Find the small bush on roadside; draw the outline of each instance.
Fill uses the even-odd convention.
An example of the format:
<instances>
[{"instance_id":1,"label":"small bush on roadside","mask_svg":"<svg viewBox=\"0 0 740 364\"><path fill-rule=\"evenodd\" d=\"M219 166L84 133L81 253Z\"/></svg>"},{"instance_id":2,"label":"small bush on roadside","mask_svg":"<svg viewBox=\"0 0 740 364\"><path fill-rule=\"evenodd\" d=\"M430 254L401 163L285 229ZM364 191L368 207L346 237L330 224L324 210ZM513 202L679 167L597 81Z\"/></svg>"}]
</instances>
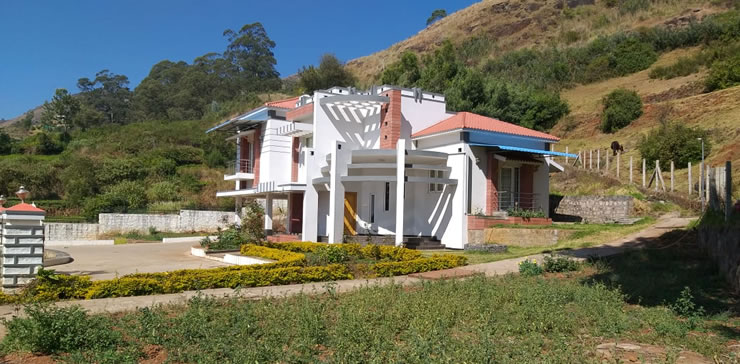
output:
<instances>
[{"instance_id":1,"label":"small bush on roadside","mask_svg":"<svg viewBox=\"0 0 740 364\"><path fill-rule=\"evenodd\" d=\"M235 225L232 225L225 229L218 228L215 240L205 237L200 241L200 245L205 248L206 246L210 251L225 250L237 250L247 241L244 235L241 231L239 227Z\"/></svg>"},{"instance_id":2,"label":"small bush on roadside","mask_svg":"<svg viewBox=\"0 0 740 364\"><path fill-rule=\"evenodd\" d=\"M543 268L537 264L536 259L531 260L527 259L526 260L519 262L519 273L524 276L535 276L543 274Z\"/></svg>"},{"instance_id":3,"label":"small bush on roadside","mask_svg":"<svg viewBox=\"0 0 740 364\"><path fill-rule=\"evenodd\" d=\"M289 266L304 265L306 260L305 254L298 253L250 244L241 245L240 254L246 256L251 256L260 257L277 261L276 266Z\"/></svg>"},{"instance_id":4,"label":"small bush on roadside","mask_svg":"<svg viewBox=\"0 0 740 364\"><path fill-rule=\"evenodd\" d=\"M623 89L616 89L610 93L602 100L603 106L603 110L601 127L601 131L605 133L613 133L625 127L642 115L642 102L638 94L634 91Z\"/></svg>"},{"instance_id":5,"label":"small bush on roadside","mask_svg":"<svg viewBox=\"0 0 740 364\"><path fill-rule=\"evenodd\" d=\"M556 273L576 271L581 268L581 263L573 259L567 257L559 256L555 256L549 255L544 258L543 268L545 272Z\"/></svg>"},{"instance_id":6,"label":"small bush on roadside","mask_svg":"<svg viewBox=\"0 0 740 364\"><path fill-rule=\"evenodd\" d=\"M57 307L49 305L33 304L25 307L26 318L19 317L7 322L6 327L8 333L3 342L3 347L43 354L52 354L78 351L88 349L105 349L114 347L121 338L120 333L112 329L112 323L102 316L89 316L80 306L62 307Z\"/></svg>"},{"instance_id":7,"label":"small bush on roadside","mask_svg":"<svg viewBox=\"0 0 740 364\"><path fill-rule=\"evenodd\" d=\"M674 304L670 305L670 308L677 314L682 316L687 319L686 323L689 330L695 329L702 320L706 313L703 307L698 305L694 302L694 298L689 287L684 287L684 288Z\"/></svg>"},{"instance_id":8,"label":"small bush on roadside","mask_svg":"<svg viewBox=\"0 0 740 364\"><path fill-rule=\"evenodd\" d=\"M89 276L75 276L58 274L53 270L40 269L37 274L37 278L24 288L21 295L23 299L27 299L35 301L52 301L62 299L75 299L84 298L87 291L92 284L92 282Z\"/></svg>"},{"instance_id":9,"label":"small bush on roadside","mask_svg":"<svg viewBox=\"0 0 740 364\"><path fill-rule=\"evenodd\" d=\"M382 262L372 265L372 269L379 277L386 277L439 270L453 268L465 265L467 261L467 257L456 255L436 255L428 258L423 258L405 261L393 262Z\"/></svg>"}]
</instances>

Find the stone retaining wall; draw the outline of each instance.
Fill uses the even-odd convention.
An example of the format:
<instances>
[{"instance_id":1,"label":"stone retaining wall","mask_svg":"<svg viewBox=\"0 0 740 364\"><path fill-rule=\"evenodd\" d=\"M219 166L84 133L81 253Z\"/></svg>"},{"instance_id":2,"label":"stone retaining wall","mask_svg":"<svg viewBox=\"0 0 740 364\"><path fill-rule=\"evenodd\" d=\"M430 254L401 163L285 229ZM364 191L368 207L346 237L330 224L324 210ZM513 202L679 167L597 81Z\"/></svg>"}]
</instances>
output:
<instances>
[{"instance_id":1,"label":"stone retaining wall","mask_svg":"<svg viewBox=\"0 0 740 364\"><path fill-rule=\"evenodd\" d=\"M740 292L740 227L712 227L704 226L699 229L699 245L711 258L718 266L719 270L726 278L735 292Z\"/></svg>"},{"instance_id":2,"label":"stone retaining wall","mask_svg":"<svg viewBox=\"0 0 740 364\"><path fill-rule=\"evenodd\" d=\"M234 212L212 211L181 210L179 214L162 215L158 214L130 214L104 213L99 215L99 223L95 224L85 223L47 223L44 228L46 239L52 241L83 240L87 239L92 240L98 239L100 235L108 233L145 232L151 227L163 232L215 231L219 227L223 228L234 222Z\"/></svg>"},{"instance_id":3,"label":"stone retaining wall","mask_svg":"<svg viewBox=\"0 0 740 364\"><path fill-rule=\"evenodd\" d=\"M617 222L629 218L633 211L633 197L627 196L550 196L550 201L551 215L555 221L573 221L593 223L608 223Z\"/></svg>"}]
</instances>

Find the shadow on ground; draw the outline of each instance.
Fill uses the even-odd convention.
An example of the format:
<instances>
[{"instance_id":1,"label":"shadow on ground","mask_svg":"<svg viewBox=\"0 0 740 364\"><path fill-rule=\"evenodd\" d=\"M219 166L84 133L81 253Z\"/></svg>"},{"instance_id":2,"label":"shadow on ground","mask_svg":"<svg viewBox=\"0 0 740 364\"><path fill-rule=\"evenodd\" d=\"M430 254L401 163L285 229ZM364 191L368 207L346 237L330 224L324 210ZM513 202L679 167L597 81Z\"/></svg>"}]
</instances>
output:
<instances>
[{"instance_id":1,"label":"shadow on ground","mask_svg":"<svg viewBox=\"0 0 740 364\"><path fill-rule=\"evenodd\" d=\"M584 279L584 283L589 284L601 283L613 288L618 288L627 295L626 299L628 303L649 306L672 304L677 301L685 287L689 287L694 298L695 303L704 307L709 315L727 312L735 318L740 312L737 296L731 292L730 287L719 273L715 265L697 246L697 235L696 231L674 230L654 238L644 238L623 247L634 248L624 253L594 260L598 273ZM615 248L607 246L587 249L593 255L599 250Z\"/></svg>"}]
</instances>

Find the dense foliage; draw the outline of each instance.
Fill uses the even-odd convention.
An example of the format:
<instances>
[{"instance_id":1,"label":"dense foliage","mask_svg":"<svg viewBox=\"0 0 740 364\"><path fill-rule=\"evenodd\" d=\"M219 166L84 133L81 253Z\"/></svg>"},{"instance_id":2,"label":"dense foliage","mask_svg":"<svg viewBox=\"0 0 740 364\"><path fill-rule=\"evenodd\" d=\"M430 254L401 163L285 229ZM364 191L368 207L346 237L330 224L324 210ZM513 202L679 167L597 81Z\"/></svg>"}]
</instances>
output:
<instances>
[{"instance_id":1,"label":"dense foliage","mask_svg":"<svg viewBox=\"0 0 740 364\"><path fill-rule=\"evenodd\" d=\"M701 160L702 154L702 142L696 138L703 138L704 144L705 154L709 155L711 148L711 142L706 131L689 127L681 123L666 123L653 130L647 135L643 137L638 146L641 157L652 163L656 160L660 161L661 168L668 169L672 160L677 168L685 168L689 162L696 162Z\"/></svg>"},{"instance_id":2,"label":"dense foliage","mask_svg":"<svg viewBox=\"0 0 740 364\"><path fill-rule=\"evenodd\" d=\"M639 96L635 91L623 89L616 89L605 96L602 101L603 107L601 127L602 132L607 133L613 133L625 127L642 115L642 102Z\"/></svg>"},{"instance_id":3,"label":"dense foliage","mask_svg":"<svg viewBox=\"0 0 740 364\"><path fill-rule=\"evenodd\" d=\"M300 92L309 94L316 90L327 89L334 86L347 87L354 86L356 82L353 75L345 68L343 63L333 54L325 54L321 57L318 68L311 65L307 67L304 66L299 72L299 80L298 84Z\"/></svg>"},{"instance_id":4,"label":"dense foliage","mask_svg":"<svg viewBox=\"0 0 740 364\"><path fill-rule=\"evenodd\" d=\"M444 9L435 9L431 14L429 18L426 21L426 25L428 26L445 17L448 15L446 10Z\"/></svg>"}]
</instances>

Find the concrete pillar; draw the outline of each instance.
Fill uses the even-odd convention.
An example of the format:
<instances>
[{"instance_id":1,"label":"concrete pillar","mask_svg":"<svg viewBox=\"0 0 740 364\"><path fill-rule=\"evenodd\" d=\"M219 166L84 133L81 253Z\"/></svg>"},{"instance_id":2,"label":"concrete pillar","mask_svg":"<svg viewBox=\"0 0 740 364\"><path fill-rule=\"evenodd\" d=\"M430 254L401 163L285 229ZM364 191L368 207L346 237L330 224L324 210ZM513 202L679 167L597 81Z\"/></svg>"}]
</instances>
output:
<instances>
[{"instance_id":1,"label":"concrete pillar","mask_svg":"<svg viewBox=\"0 0 740 364\"><path fill-rule=\"evenodd\" d=\"M331 160L329 181L329 193L330 197L329 206L329 220L327 225L329 243L339 243L343 242L344 230L344 201L345 189L341 181L341 177L347 174L347 165L350 155L350 151L346 149L347 145L341 142L335 141L331 154Z\"/></svg>"},{"instance_id":2,"label":"concrete pillar","mask_svg":"<svg viewBox=\"0 0 740 364\"><path fill-rule=\"evenodd\" d=\"M38 271L43 265L44 239L44 228L43 223L45 216L45 211L29 204L21 203L10 208L2 208L2 229L0 235L0 243L2 247L2 264L0 269L2 277L3 290L11 290L22 286L34 279Z\"/></svg>"},{"instance_id":3,"label":"concrete pillar","mask_svg":"<svg viewBox=\"0 0 740 364\"><path fill-rule=\"evenodd\" d=\"M404 139L398 139L396 146L397 153L396 162L396 189L397 187L396 196L396 203L395 210L396 208L395 235L395 245L400 247L403 243L404 227L405 190L405 158L406 152Z\"/></svg>"},{"instance_id":4,"label":"concrete pillar","mask_svg":"<svg viewBox=\"0 0 740 364\"><path fill-rule=\"evenodd\" d=\"M318 192L312 180L320 176L320 168L318 165L312 148L304 148L305 177L306 189L303 196L302 229L302 235L301 239L304 241L312 241L314 242L318 240L318 218L317 214L318 208Z\"/></svg>"},{"instance_id":5,"label":"concrete pillar","mask_svg":"<svg viewBox=\"0 0 740 364\"><path fill-rule=\"evenodd\" d=\"M267 193L265 200L265 231L266 235L272 235L273 219L273 197L271 193Z\"/></svg>"}]
</instances>

